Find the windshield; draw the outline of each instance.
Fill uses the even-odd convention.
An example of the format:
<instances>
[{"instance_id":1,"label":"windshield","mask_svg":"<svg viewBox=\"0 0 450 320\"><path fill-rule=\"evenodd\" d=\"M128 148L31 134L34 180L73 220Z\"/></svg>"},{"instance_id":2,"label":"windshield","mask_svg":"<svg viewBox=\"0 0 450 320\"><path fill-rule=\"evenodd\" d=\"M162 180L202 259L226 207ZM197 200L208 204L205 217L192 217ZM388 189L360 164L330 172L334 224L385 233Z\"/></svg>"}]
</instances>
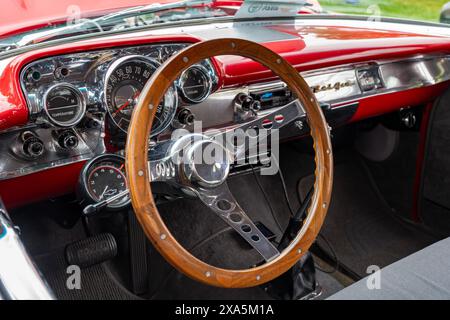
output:
<instances>
[{"instance_id":1,"label":"windshield","mask_svg":"<svg viewBox=\"0 0 450 320\"><path fill-rule=\"evenodd\" d=\"M322 14L329 15L352 14L369 16L370 20L376 20L382 17L390 17L432 22L450 22L450 5L445 5L447 1L443 0L383 0L379 1L369 0L230 0L163 0L163 4L156 2L158 0L147 0L148 4L121 9L112 9L106 14L84 14L80 6L76 16L66 15L63 20L48 22L44 26L36 27L29 26L26 32L18 32L10 31L8 36L0 36L0 54L8 52L25 47L55 40L98 33L106 33L129 29L145 28L151 25L194 20L208 21L223 17L248 18L298 16L302 14ZM83 0L72 0L76 3ZM112 4L119 0L111 0Z\"/></svg>"}]
</instances>

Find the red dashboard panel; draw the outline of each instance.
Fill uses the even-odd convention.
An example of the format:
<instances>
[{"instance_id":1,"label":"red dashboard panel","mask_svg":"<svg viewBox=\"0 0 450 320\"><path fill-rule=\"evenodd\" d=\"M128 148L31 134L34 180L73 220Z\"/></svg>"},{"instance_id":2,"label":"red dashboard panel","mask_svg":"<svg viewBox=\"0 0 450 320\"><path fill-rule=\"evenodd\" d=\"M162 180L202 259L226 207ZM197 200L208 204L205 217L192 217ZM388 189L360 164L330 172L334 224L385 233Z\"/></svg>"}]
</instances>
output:
<instances>
[{"instance_id":1,"label":"red dashboard panel","mask_svg":"<svg viewBox=\"0 0 450 320\"><path fill-rule=\"evenodd\" d=\"M24 176L13 179L5 180L0 183L0 194L5 204L8 208L12 208L54 197L74 192L76 187L79 175L84 162L80 162L73 164L55 168Z\"/></svg>"}]
</instances>

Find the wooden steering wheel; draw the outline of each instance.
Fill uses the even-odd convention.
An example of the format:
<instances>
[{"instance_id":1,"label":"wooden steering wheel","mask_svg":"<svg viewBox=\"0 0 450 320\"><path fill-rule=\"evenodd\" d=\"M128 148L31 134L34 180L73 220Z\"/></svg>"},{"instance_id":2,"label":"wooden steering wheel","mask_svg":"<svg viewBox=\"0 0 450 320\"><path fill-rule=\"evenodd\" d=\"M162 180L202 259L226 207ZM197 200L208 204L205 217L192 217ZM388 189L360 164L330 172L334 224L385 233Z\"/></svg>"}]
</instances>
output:
<instances>
[{"instance_id":1,"label":"wooden steering wheel","mask_svg":"<svg viewBox=\"0 0 450 320\"><path fill-rule=\"evenodd\" d=\"M328 126L320 107L308 85L296 70L279 55L256 43L240 39L218 39L198 43L186 48L166 61L153 75L144 88L133 114L129 128L126 150L126 167L132 204L138 219L149 239L162 256L177 269L193 279L214 286L229 288L242 288L260 285L281 275L293 266L309 248L318 235L327 212L331 196L333 176L333 158ZM208 58L222 55L237 55L252 59L268 67L288 85L298 99L264 116L238 126L240 130L263 128L263 122L271 120L273 124L272 130L281 128L306 114L314 144L316 166L314 191L306 220L291 244L281 252L264 236L248 217L236 201L228 188L226 181L231 163L236 159L240 151L218 142L223 139L223 132L211 137L195 134L172 141L162 150L170 150L161 158L149 161L149 136L157 108L165 93L183 71L192 65ZM203 262L186 250L174 237L165 225L155 204L150 181L164 181L168 183L174 183L196 195L200 200L242 236L265 259L265 263L257 267L241 270L222 269ZM197 151L203 151L212 147L222 155L221 160L209 164L195 162L193 154ZM177 162L173 160L173 153L183 150L181 160ZM276 121L275 116L282 117L283 121Z\"/></svg>"}]
</instances>

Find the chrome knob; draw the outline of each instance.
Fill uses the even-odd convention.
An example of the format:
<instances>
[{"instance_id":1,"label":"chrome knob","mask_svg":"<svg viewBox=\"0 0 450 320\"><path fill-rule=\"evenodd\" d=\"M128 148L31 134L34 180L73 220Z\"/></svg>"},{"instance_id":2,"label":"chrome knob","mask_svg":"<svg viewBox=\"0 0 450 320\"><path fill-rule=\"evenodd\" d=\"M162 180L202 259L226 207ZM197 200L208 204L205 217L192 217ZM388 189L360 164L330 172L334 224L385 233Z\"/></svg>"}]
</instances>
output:
<instances>
[{"instance_id":1,"label":"chrome knob","mask_svg":"<svg viewBox=\"0 0 450 320\"><path fill-rule=\"evenodd\" d=\"M34 133L30 132L24 132L22 135L22 140L23 142L22 147L23 153L27 156L31 158L37 158L41 156L44 152L45 149L44 144Z\"/></svg>"},{"instance_id":2,"label":"chrome knob","mask_svg":"<svg viewBox=\"0 0 450 320\"><path fill-rule=\"evenodd\" d=\"M177 118L179 123L183 125L190 126L194 124L195 118L195 117L191 110L190 110L186 108L184 109L182 109L178 114Z\"/></svg>"},{"instance_id":3,"label":"chrome knob","mask_svg":"<svg viewBox=\"0 0 450 320\"><path fill-rule=\"evenodd\" d=\"M77 147L79 142L78 138L73 131L69 130L60 133L57 139L58 144L61 148L66 149L73 149Z\"/></svg>"}]
</instances>

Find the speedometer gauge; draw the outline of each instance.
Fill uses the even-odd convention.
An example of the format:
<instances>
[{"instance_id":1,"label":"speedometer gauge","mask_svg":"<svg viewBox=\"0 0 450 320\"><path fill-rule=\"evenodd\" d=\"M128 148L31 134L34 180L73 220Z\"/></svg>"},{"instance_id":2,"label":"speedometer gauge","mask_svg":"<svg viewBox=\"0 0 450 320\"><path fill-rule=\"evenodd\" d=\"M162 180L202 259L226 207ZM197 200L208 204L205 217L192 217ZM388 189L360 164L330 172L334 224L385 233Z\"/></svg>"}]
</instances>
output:
<instances>
[{"instance_id":1,"label":"speedometer gauge","mask_svg":"<svg viewBox=\"0 0 450 320\"><path fill-rule=\"evenodd\" d=\"M115 61L108 70L105 81L105 98L108 112L115 125L123 131L127 133L128 128L134 108L137 104L141 93L146 83L159 66L159 63L149 57L135 55L123 57ZM177 97L175 87L170 87L163 100L158 107L156 113L151 134L153 136L158 134L165 130L171 123L175 114L177 106Z\"/></svg>"}]
</instances>

